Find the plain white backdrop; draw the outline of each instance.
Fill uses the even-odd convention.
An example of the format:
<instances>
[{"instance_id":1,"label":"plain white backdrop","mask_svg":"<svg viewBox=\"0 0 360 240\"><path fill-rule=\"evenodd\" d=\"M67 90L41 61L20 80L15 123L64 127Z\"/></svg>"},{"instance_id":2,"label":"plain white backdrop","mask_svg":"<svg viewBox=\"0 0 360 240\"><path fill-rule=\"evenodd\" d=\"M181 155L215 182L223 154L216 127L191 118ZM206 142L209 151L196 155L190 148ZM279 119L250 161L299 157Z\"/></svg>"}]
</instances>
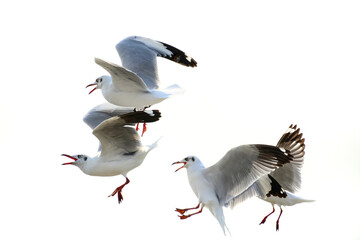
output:
<instances>
[{"instance_id":1,"label":"plain white backdrop","mask_svg":"<svg viewBox=\"0 0 360 240\"><path fill-rule=\"evenodd\" d=\"M219 239L224 237L216 219L207 211L183 221L178 219L175 208L195 207L198 201L187 183L186 171L174 172L176 168L170 164L190 154L198 155L207 167L216 162L232 147L252 143L275 144L291 123L298 124L307 140L302 189L299 195L317 201L285 208L280 223L280 232L275 232L275 223L279 210L261 226L257 225L271 209L271 205L256 198L247 201L232 210L226 208L225 217L234 239L359 239L360 155L359 76L360 52L359 15L360 7L357 1L314 1L77 1L8 1L0 7L1 35L0 143L1 149L0 199L1 239L21 239L25 238L50 239L141 239L149 238L168 239ZM160 146L149 154L143 165L128 174L131 182L123 191L124 201L119 205L116 198L107 198L108 194L125 181L121 176L107 178L86 176L78 168L60 165L66 160L61 154L95 154L98 142L88 127L82 122L82 118L89 109L105 101L99 90L88 96L85 86L107 72L94 63L94 56L120 64L115 47L119 41L130 35L139 35L162 41L185 51L198 62L198 68L189 69L164 59L158 59L159 74L164 87L177 83L187 91L153 107L163 111L161 121L149 125L143 141L149 144L163 135Z\"/></svg>"}]
</instances>

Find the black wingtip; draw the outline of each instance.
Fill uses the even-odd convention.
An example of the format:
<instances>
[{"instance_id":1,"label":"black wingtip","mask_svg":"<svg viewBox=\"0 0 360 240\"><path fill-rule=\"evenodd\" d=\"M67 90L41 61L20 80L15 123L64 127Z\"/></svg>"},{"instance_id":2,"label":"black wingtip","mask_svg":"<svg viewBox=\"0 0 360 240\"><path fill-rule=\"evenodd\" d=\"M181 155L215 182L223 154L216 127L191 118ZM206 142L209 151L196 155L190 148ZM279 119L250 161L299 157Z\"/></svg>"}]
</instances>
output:
<instances>
[{"instance_id":1,"label":"black wingtip","mask_svg":"<svg viewBox=\"0 0 360 240\"><path fill-rule=\"evenodd\" d=\"M146 111L138 111L132 112L122 115L121 114L121 118L125 120L127 124L128 123L144 123L155 122L159 120L161 116L161 112L158 110L148 110Z\"/></svg>"},{"instance_id":2,"label":"black wingtip","mask_svg":"<svg viewBox=\"0 0 360 240\"><path fill-rule=\"evenodd\" d=\"M265 195L268 197L273 196L281 198L286 198L287 196L287 194L280 184L269 174L268 175L269 179L270 177L271 183L271 190Z\"/></svg>"},{"instance_id":3,"label":"black wingtip","mask_svg":"<svg viewBox=\"0 0 360 240\"><path fill-rule=\"evenodd\" d=\"M170 51L173 53L171 56L165 55L160 55L163 57L178 63L185 66L190 67L197 67L197 61L191 57L189 56L184 52L170 45L163 42L159 42L162 44Z\"/></svg>"}]
</instances>

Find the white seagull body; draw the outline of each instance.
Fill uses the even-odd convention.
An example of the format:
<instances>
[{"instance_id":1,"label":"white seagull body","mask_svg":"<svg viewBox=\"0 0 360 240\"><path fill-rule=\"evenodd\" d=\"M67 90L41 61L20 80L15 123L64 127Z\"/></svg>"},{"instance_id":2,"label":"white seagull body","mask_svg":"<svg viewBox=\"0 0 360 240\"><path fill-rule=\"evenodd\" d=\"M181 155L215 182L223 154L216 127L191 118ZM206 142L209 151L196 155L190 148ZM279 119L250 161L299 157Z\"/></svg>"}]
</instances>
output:
<instances>
[{"instance_id":1,"label":"white seagull body","mask_svg":"<svg viewBox=\"0 0 360 240\"><path fill-rule=\"evenodd\" d=\"M197 62L182 51L165 43L142 37L136 36L132 36L123 40L115 46L121 59L123 67L97 58L95 58L95 62L109 72L111 76L102 76L96 79L96 82L87 86L96 86L90 93L97 89L101 89L104 97L107 101L118 106L133 107L140 109L160 102L174 94L181 93L182 89L176 84L164 89L159 89L159 79L157 69L157 64L156 57L160 56L189 67L193 67L197 66Z\"/></svg>"},{"instance_id":2,"label":"white seagull body","mask_svg":"<svg viewBox=\"0 0 360 240\"><path fill-rule=\"evenodd\" d=\"M94 128L93 133L99 140L101 144L101 151L98 155L91 157L84 155L72 155L62 154L75 161L62 164L64 165L74 165L80 168L86 174L93 176L109 176L122 175L126 178L126 182L115 190L110 196L118 195L118 201L121 202L123 198L121 192L122 188L130 182L126 174L133 169L141 165L148 153L156 146L157 142L148 146L141 143L140 137L132 125L141 122L153 122L158 121L161 115L158 110L140 111L135 112L133 111L117 116L111 115L128 110L122 109L106 110L106 104L94 108L86 115L84 119L91 128Z\"/></svg>"},{"instance_id":3,"label":"white seagull body","mask_svg":"<svg viewBox=\"0 0 360 240\"><path fill-rule=\"evenodd\" d=\"M201 212L204 206L208 208L212 214L216 217L224 233L226 228L225 219L223 213L223 206L229 206L233 207L242 201L250 197L259 196L259 192L264 192L265 194L279 194L280 189L273 189L271 183L270 178L264 177L277 169L285 166L295 161L294 155L299 150L298 146L301 145L301 139L297 138L280 138L284 148L275 146L256 144L239 146L232 149L219 161L211 167L205 168L201 162L197 157L191 156L173 164L181 163L185 164L176 171L184 167L187 169L188 179L192 189L199 200L199 204L196 208L182 209L175 209L181 214L180 218L185 219L193 215ZM186 211L200 207L200 211L187 215L183 215Z\"/></svg>"}]
</instances>

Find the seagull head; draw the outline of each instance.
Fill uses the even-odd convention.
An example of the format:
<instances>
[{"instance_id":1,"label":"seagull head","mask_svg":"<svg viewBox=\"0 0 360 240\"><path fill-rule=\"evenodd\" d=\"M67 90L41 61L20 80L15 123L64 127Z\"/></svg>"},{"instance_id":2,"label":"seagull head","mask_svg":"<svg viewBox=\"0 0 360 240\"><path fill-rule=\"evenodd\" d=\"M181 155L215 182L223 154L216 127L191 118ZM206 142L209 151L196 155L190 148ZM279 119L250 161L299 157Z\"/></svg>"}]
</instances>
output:
<instances>
[{"instance_id":1,"label":"seagull head","mask_svg":"<svg viewBox=\"0 0 360 240\"><path fill-rule=\"evenodd\" d=\"M63 163L62 165L74 165L79 167L80 169L81 167L81 166L85 165L87 161L90 158L86 155L73 155L63 154L60 156L64 156L69 158L75 161Z\"/></svg>"},{"instance_id":2,"label":"seagull head","mask_svg":"<svg viewBox=\"0 0 360 240\"><path fill-rule=\"evenodd\" d=\"M189 156L180 161L175 162L171 165L178 164L183 164L183 166L182 166L175 171L176 172L181 169L185 167L185 168L196 167L204 168L204 167L199 159L195 156Z\"/></svg>"},{"instance_id":3,"label":"seagull head","mask_svg":"<svg viewBox=\"0 0 360 240\"><path fill-rule=\"evenodd\" d=\"M101 89L104 83L110 81L111 81L111 77L109 76L102 76L98 78L97 78L94 83L87 85L86 88L93 86L94 86L96 87L92 89L89 93L90 94L97 89Z\"/></svg>"}]
</instances>

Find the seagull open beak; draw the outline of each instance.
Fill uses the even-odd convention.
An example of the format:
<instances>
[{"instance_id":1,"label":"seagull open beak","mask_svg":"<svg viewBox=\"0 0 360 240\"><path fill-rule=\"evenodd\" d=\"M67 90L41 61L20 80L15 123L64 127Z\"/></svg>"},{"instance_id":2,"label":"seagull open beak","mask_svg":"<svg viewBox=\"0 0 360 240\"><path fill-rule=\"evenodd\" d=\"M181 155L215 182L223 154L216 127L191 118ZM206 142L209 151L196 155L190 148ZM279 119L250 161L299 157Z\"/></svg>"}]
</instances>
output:
<instances>
[{"instance_id":1,"label":"seagull open beak","mask_svg":"<svg viewBox=\"0 0 360 240\"><path fill-rule=\"evenodd\" d=\"M92 83L94 84L90 84L86 86L86 88L92 86L96 86L96 87L89 92L89 94L90 94L97 89L97 85L97 83Z\"/></svg>"},{"instance_id":2,"label":"seagull open beak","mask_svg":"<svg viewBox=\"0 0 360 240\"><path fill-rule=\"evenodd\" d=\"M76 163L77 159L76 158L66 154L62 154L61 156L64 156L74 160ZM68 162L66 163L61 164L63 165L67 165L75 163L73 162Z\"/></svg>"},{"instance_id":3,"label":"seagull open beak","mask_svg":"<svg viewBox=\"0 0 360 240\"><path fill-rule=\"evenodd\" d=\"M186 162L178 161L179 162L175 162L171 165L178 164L183 164L183 166L182 166L175 171L176 172L181 169L186 165Z\"/></svg>"}]
</instances>

